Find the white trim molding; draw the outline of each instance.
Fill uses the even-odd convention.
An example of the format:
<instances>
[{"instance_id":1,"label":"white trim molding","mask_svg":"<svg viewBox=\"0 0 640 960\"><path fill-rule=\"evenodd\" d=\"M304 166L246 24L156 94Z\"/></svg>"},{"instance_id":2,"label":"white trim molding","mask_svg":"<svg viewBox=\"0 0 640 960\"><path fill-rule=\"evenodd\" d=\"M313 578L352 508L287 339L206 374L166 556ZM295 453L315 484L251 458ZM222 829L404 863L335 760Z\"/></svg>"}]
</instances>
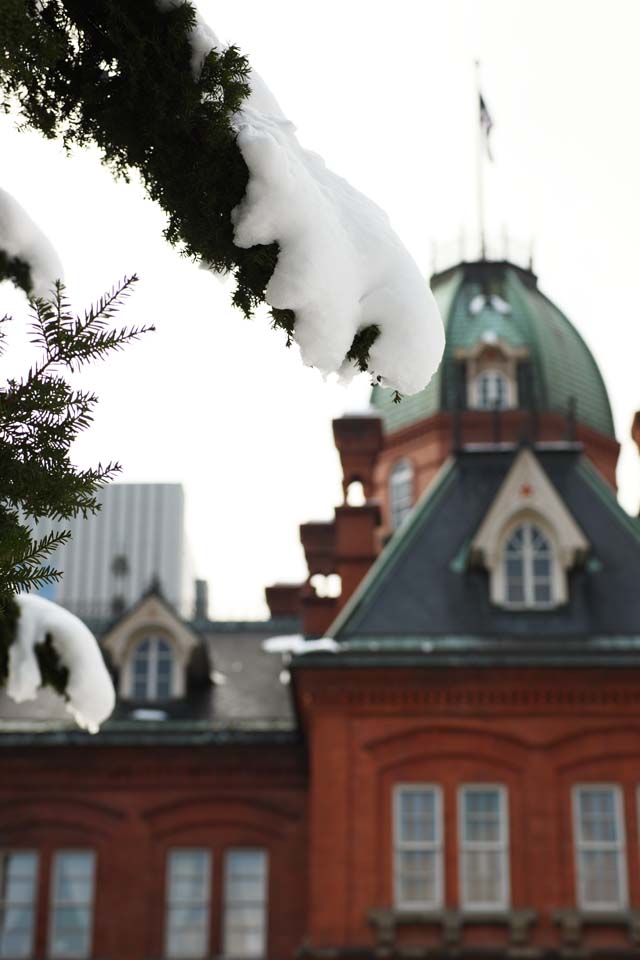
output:
<instances>
[{"instance_id":1,"label":"white trim molding","mask_svg":"<svg viewBox=\"0 0 640 960\"><path fill-rule=\"evenodd\" d=\"M576 898L579 909L589 911L613 911L627 909L628 903L627 861L623 794L620 785L609 783L584 783L574 785L572 792L573 830L575 865ZM614 857L617 896L609 899L590 897L587 887L589 879L584 863L585 856L597 861L598 857ZM583 817L581 806L581 795L590 792L612 795L613 836L606 837L607 830L595 830L593 825L608 818L607 811L594 809L587 817ZM591 822L591 837L584 828L586 818ZM599 837L593 836L599 832L606 835ZM594 876L592 866L591 880ZM606 874L609 868L603 868Z\"/></svg>"},{"instance_id":2,"label":"white trim molding","mask_svg":"<svg viewBox=\"0 0 640 960\"><path fill-rule=\"evenodd\" d=\"M467 404L470 409L492 409L480 404L479 387L481 375L488 372L500 374L506 379L506 403L501 409L517 408L519 402L517 385L518 381L517 372L518 363L527 360L529 352L527 347L514 348L499 338L491 336L486 332L485 337L480 339L470 348L457 348L454 353L456 360L465 362L466 372Z\"/></svg>"},{"instance_id":3,"label":"white trim molding","mask_svg":"<svg viewBox=\"0 0 640 960\"><path fill-rule=\"evenodd\" d=\"M444 868L443 863L444 853L442 792L440 786L430 783L401 783L395 785L393 791L393 883L395 908L402 910L438 910L443 906L444 894ZM433 822L432 838L428 839L414 839L406 837L403 820L403 798L411 794L432 796ZM423 854L432 860L433 868L432 880L434 893L431 898L408 898L403 889L403 878L408 873L418 873L414 870L406 871L407 860L416 854Z\"/></svg>"},{"instance_id":4,"label":"white trim molding","mask_svg":"<svg viewBox=\"0 0 640 960\"><path fill-rule=\"evenodd\" d=\"M119 694L124 697L132 696L133 682L132 661L136 646L146 638L159 638L167 640L171 645L173 660L171 685L172 697L184 696L186 689L186 673L192 651L200 642L198 635L179 619L162 598L155 594L149 594L137 605L120 619L102 639L102 644L110 655L115 666L119 668Z\"/></svg>"},{"instance_id":5,"label":"white trim molding","mask_svg":"<svg viewBox=\"0 0 640 960\"><path fill-rule=\"evenodd\" d=\"M568 602L567 572L585 557L589 549L589 542L553 485L533 452L526 447L517 456L470 545L470 562L486 567L490 576L490 598L493 604L512 607L554 607ZM552 556L552 599L546 603L527 602L512 604L507 601L504 565L504 549L511 535L520 523L538 527L551 546Z\"/></svg>"},{"instance_id":6,"label":"white trim molding","mask_svg":"<svg viewBox=\"0 0 640 960\"><path fill-rule=\"evenodd\" d=\"M510 904L509 824L507 788L503 785L494 783L471 783L461 785L458 790L458 828L460 904L464 911L473 911L509 910ZM497 809L498 825L496 839L486 839L470 838L467 831L466 798L474 793L493 793L498 799ZM488 857L492 855L496 858L498 873L498 896L493 899L473 899L469 890L470 883L468 868L469 859L477 855Z\"/></svg>"}]
</instances>

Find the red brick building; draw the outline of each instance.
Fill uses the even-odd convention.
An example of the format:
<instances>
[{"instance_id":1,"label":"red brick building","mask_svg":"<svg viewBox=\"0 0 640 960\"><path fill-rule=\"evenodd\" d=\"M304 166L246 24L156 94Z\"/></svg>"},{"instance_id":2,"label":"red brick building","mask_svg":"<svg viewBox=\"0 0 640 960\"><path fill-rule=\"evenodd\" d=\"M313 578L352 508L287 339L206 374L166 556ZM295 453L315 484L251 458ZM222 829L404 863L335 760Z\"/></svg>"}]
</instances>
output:
<instances>
[{"instance_id":1,"label":"red brick building","mask_svg":"<svg viewBox=\"0 0 640 960\"><path fill-rule=\"evenodd\" d=\"M421 394L394 406L383 391L374 390L372 415L336 421L335 435L343 466L346 502L361 483L366 502L338 506L334 523L302 526L310 581L267 590L273 620L260 625L184 621L152 590L100 638L120 691L117 713L94 738L73 729L49 697L21 710L2 702L0 805L0 958L90 958L98 960L349 958L628 959L640 957L640 526L619 507L614 492L617 446L606 391L590 352L568 320L540 293L533 273L505 263L462 264L432 280L447 328L447 352L435 381ZM265 652L265 638L301 631L308 637L327 636L323 644L291 644L293 655ZM340 597L318 596L318 577L340 576Z\"/></svg>"}]
</instances>

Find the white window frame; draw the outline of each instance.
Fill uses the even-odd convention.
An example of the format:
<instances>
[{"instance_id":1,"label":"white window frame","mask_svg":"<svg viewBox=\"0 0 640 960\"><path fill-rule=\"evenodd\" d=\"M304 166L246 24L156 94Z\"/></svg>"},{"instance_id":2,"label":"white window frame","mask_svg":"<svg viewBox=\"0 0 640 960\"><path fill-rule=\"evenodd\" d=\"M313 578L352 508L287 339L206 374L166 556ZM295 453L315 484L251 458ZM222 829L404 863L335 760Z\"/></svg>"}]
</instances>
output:
<instances>
[{"instance_id":1,"label":"white window frame","mask_svg":"<svg viewBox=\"0 0 640 960\"><path fill-rule=\"evenodd\" d=\"M628 890L626 840L623 791L620 785L614 783L588 782L574 785L572 791L572 804L576 899L579 909L592 912L625 910L628 905ZM617 852L618 856L618 887L621 894L618 902L590 902L583 895L581 860L580 854L584 851L599 851ZM581 837L580 792L590 790L610 790L614 796L614 812L618 839L615 843L608 841L583 841Z\"/></svg>"},{"instance_id":2,"label":"white window frame","mask_svg":"<svg viewBox=\"0 0 640 960\"><path fill-rule=\"evenodd\" d=\"M270 867L268 850L263 847L244 847L238 846L229 848L225 851L224 864L224 882L222 927L223 949L223 956L230 959L237 955L230 954L227 948L228 926L228 908L237 904L231 901L229 892L230 858L234 853L243 852L258 852L264 857L264 897L260 905L263 912L263 938L262 949L260 953L242 955L244 960L260 960L267 957L269 932L269 877Z\"/></svg>"},{"instance_id":3,"label":"white window frame","mask_svg":"<svg viewBox=\"0 0 640 960\"><path fill-rule=\"evenodd\" d=\"M30 903L24 902L17 903L0 899L0 910L14 906L20 909L31 908L31 922L29 948L27 952L21 955L0 953L0 957L4 960L25 960L33 956L35 941L38 901L39 859L38 851L31 848L18 848L12 847L0 849L0 862L5 856L18 855L30 855L34 857L35 867L33 877L33 884L32 899Z\"/></svg>"},{"instance_id":4,"label":"white window frame","mask_svg":"<svg viewBox=\"0 0 640 960\"><path fill-rule=\"evenodd\" d=\"M172 659L169 688L170 686L169 699L179 695L176 686L176 678L178 671L178 653L175 644L170 637L162 633L149 632L139 636L132 645L128 659L128 674L127 693L130 698L137 699L135 691L135 669L134 664L137 651L141 644L146 641L150 642L149 661L149 668L147 673L145 702L151 702L162 701L158 695L158 676L157 672L158 656L158 643L162 641L170 647Z\"/></svg>"},{"instance_id":5,"label":"white window frame","mask_svg":"<svg viewBox=\"0 0 640 960\"><path fill-rule=\"evenodd\" d=\"M407 457L394 462L390 471L388 479L389 511L389 518L390 526L393 531L398 530L404 523L413 508L415 500L415 472L412 462Z\"/></svg>"},{"instance_id":6,"label":"white window frame","mask_svg":"<svg viewBox=\"0 0 640 960\"><path fill-rule=\"evenodd\" d=\"M88 960L91 956L93 949L94 922L96 887L97 858L95 850L90 848L65 848L54 851L51 861L49 916L48 945L48 956L54 960ZM57 908L63 908L67 906L78 906L77 902L71 901L56 900L56 886L57 866L58 860L66 855L74 855L76 854L88 854L91 862L91 897L89 901L80 905L87 908L89 913L87 944L87 951L81 954L75 953L54 953L55 913Z\"/></svg>"},{"instance_id":7,"label":"white window frame","mask_svg":"<svg viewBox=\"0 0 640 960\"><path fill-rule=\"evenodd\" d=\"M460 902L462 910L472 912L486 911L490 912L508 910L510 905L510 841L508 795L507 787L503 784L495 783L468 783L460 786L458 790L458 848ZM471 901L467 895L467 880L465 868L465 853L480 850L499 852L501 896L499 902L487 901ZM467 841L465 837L466 833L465 814L466 809L465 798L468 792L495 790L499 798L499 816L500 836L498 841Z\"/></svg>"},{"instance_id":8,"label":"white window frame","mask_svg":"<svg viewBox=\"0 0 640 960\"><path fill-rule=\"evenodd\" d=\"M497 589L500 605L507 609L520 610L549 610L557 607L566 593L566 586L561 581L565 575L558 561L558 550L555 540L545 525L530 517L518 517L508 527L501 539L497 569L495 574L498 579ZM524 601L512 601L508 599L508 578L506 570L507 555L506 550L507 545L512 536L521 527L525 528L523 558L523 579ZM532 531L535 527L548 543L550 550L550 599L546 601L535 601L535 577L533 573L533 565L535 554L532 545Z\"/></svg>"},{"instance_id":9,"label":"white window frame","mask_svg":"<svg viewBox=\"0 0 640 960\"><path fill-rule=\"evenodd\" d=\"M212 870L212 857L211 852L207 847L172 847L167 850L165 866L164 928L164 956L169 960L202 960L210 955L211 924ZM182 906L195 906L200 907L204 906L206 910L205 942L202 953L188 953L183 950L174 954L170 950L170 908ZM205 853L205 882L202 899L187 901L172 901L170 896L171 890L171 854L189 853Z\"/></svg>"},{"instance_id":10,"label":"white window frame","mask_svg":"<svg viewBox=\"0 0 640 960\"><path fill-rule=\"evenodd\" d=\"M515 392L513 382L509 375L502 370L492 367L485 367L476 374L473 381L472 397L472 401L471 405L473 409L484 411L492 411L497 410L502 411L515 408ZM481 381L487 377L493 377L500 380L503 384L505 401L503 405L497 407L493 404L488 406L481 403Z\"/></svg>"},{"instance_id":11,"label":"white window frame","mask_svg":"<svg viewBox=\"0 0 640 960\"><path fill-rule=\"evenodd\" d=\"M442 789L438 784L418 782L396 784L393 789L393 893L395 907L400 910L437 910L442 908L444 899L444 850ZM418 901L402 900L399 881L399 865L400 855L407 851L416 851L433 852L435 856L435 896L433 901ZM401 841L401 797L403 792L418 791L433 793L434 799L434 816L435 832L433 841Z\"/></svg>"}]
</instances>

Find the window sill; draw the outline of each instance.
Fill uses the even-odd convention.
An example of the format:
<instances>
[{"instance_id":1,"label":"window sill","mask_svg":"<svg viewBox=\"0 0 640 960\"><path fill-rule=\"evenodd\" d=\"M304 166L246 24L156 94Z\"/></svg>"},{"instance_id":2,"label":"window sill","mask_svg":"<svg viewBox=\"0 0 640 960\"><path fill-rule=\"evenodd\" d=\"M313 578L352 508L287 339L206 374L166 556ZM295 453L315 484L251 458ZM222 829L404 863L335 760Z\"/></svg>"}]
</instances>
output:
<instances>
[{"instance_id":1,"label":"window sill","mask_svg":"<svg viewBox=\"0 0 640 960\"><path fill-rule=\"evenodd\" d=\"M635 946L640 946L640 909L602 910L568 908L557 910L553 913L553 920L560 929L561 938L563 946L578 946L582 944L584 928L592 926L622 927L627 929L630 941Z\"/></svg>"},{"instance_id":2,"label":"window sill","mask_svg":"<svg viewBox=\"0 0 640 960\"><path fill-rule=\"evenodd\" d=\"M454 910L450 909L434 910L419 910L398 907L389 909L370 910L369 921L376 931L376 946L386 948L393 948L396 941L396 931L399 926L411 926L425 925L441 927L442 946L454 946L460 943L462 931L465 926L499 926L508 928L509 942L512 946L524 946L529 943L531 930L537 919L536 910L529 909Z\"/></svg>"}]
</instances>

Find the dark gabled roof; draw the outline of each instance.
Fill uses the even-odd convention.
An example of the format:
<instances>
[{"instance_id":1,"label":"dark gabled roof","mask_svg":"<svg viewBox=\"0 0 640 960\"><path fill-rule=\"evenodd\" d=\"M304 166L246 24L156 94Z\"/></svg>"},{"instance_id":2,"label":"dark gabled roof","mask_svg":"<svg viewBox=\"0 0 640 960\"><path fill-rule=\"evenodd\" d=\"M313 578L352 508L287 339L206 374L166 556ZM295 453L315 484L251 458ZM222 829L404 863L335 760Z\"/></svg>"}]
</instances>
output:
<instances>
[{"instance_id":1,"label":"dark gabled roof","mask_svg":"<svg viewBox=\"0 0 640 960\"><path fill-rule=\"evenodd\" d=\"M605 481L575 445L552 449L539 445L534 452L545 472L591 545L586 563L569 574L570 601L566 605L550 611L503 610L489 603L488 572L468 564L468 546L496 495L517 453L516 449L467 449L448 461L407 522L394 537L328 633L351 650L378 648L400 652L431 641L435 650L447 644L452 652L492 647L496 654L531 646L532 641L580 653L582 641L603 642L610 653L615 647L611 638L618 638L628 655L630 638L640 638L640 523L623 512Z\"/></svg>"},{"instance_id":2,"label":"dark gabled roof","mask_svg":"<svg viewBox=\"0 0 640 960\"><path fill-rule=\"evenodd\" d=\"M17 705L0 689L0 747L27 743L50 744L89 742L98 745L121 744L125 745L148 744L163 745L286 742L297 737L293 707L281 656L263 651L264 640L270 636L300 632L299 620L280 619L260 622L229 622L203 621L187 624L201 636L201 653L207 652L213 682L199 682L189 684L187 696L165 702L136 702L119 698L114 713L97 734L92 736L77 729L65 708L64 701L48 689L41 690L36 700ZM154 719L154 711L163 711L165 719Z\"/></svg>"}]
</instances>

